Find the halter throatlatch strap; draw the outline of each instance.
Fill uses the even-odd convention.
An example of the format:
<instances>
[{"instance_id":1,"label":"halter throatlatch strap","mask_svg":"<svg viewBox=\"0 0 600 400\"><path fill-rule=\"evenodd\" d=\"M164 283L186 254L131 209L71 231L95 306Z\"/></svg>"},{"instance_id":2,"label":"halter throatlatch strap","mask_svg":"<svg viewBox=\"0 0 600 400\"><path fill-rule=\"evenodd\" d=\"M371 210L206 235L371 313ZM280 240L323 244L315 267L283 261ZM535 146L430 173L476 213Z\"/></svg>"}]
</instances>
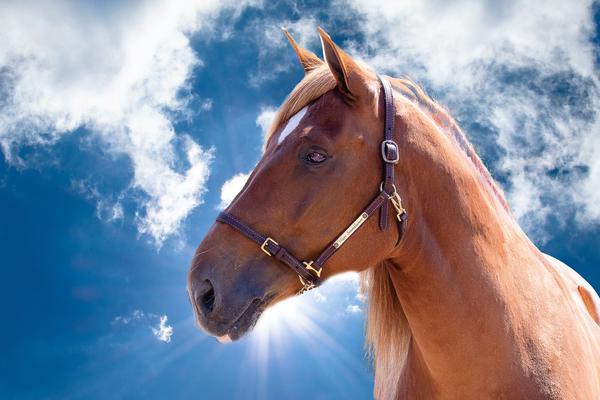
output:
<instances>
[{"instance_id":1,"label":"halter throatlatch strap","mask_svg":"<svg viewBox=\"0 0 600 400\"><path fill-rule=\"evenodd\" d=\"M358 217L327 247L323 250L317 258L312 261L301 261L270 237L260 234L229 213L221 212L216 220L230 226L259 245L261 250L269 256L274 257L287 265L296 272L303 286L299 293L303 293L318 286L322 283L321 274L323 266L328 259L361 227L364 222L378 210L380 210L379 226L382 231L386 229L388 216L389 202L394 207L399 225L401 239L407 215L401 203L401 199L394 184L394 166L399 160L399 149L397 144L393 139L395 110L394 109L393 94L390 84L386 79L379 77L383 87L385 112L384 129L384 139L381 145L381 154L384 164L384 179L380 187L380 193L372 200Z\"/></svg>"}]
</instances>

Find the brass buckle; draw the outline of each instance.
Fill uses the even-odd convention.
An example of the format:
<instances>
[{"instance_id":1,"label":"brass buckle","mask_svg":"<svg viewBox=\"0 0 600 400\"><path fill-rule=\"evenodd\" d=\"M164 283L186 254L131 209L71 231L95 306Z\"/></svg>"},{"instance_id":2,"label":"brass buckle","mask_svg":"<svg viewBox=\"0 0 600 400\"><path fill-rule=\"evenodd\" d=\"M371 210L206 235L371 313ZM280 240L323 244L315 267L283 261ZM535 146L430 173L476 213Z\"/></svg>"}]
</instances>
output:
<instances>
[{"instance_id":1,"label":"brass buckle","mask_svg":"<svg viewBox=\"0 0 600 400\"><path fill-rule=\"evenodd\" d=\"M307 281L306 281L301 277L303 276L298 275L298 277L300 281L303 286L298 293L298 294L302 294L307 292L315 288L316 286L313 282ZM313 267L313 265L314 261L311 261L307 262L303 262L307 270L313 272L316 276L320 278L322 270L322 267L318 270Z\"/></svg>"},{"instance_id":2,"label":"brass buckle","mask_svg":"<svg viewBox=\"0 0 600 400\"><path fill-rule=\"evenodd\" d=\"M315 261L312 261L308 262L303 262L307 270L314 272L316 275L316 276L320 278L322 270L322 266L319 270L317 270L312 266L314 262Z\"/></svg>"},{"instance_id":3,"label":"brass buckle","mask_svg":"<svg viewBox=\"0 0 600 400\"><path fill-rule=\"evenodd\" d=\"M266 248L266 247L270 241L271 242L276 245L280 245L277 242L270 237L267 237L264 242L260 247L261 250L269 256L273 256Z\"/></svg>"}]
</instances>

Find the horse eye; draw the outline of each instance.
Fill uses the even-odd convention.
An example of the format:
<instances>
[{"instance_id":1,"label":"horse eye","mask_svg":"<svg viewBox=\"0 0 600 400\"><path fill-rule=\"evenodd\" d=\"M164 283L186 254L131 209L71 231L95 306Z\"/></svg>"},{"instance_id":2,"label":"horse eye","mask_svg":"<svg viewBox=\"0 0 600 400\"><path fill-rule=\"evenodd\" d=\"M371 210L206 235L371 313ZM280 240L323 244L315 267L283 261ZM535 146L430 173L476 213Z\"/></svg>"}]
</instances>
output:
<instances>
[{"instance_id":1,"label":"horse eye","mask_svg":"<svg viewBox=\"0 0 600 400\"><path fill-rule=\"evenodd\" d=\"M311 150L306 154L305 159L310 163L315 164L319 164L323 162L327 159L327 154L323 152L314 150Z\"/></svg>"}]
</instances>

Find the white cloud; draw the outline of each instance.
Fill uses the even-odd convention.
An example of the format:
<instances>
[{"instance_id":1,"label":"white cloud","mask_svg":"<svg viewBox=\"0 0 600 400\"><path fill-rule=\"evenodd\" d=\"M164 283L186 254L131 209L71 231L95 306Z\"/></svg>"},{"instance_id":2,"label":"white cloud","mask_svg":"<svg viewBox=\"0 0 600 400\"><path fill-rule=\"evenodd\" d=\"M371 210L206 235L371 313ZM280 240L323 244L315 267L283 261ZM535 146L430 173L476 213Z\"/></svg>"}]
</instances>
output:
<instances>
[{"instance_id":1,"label":"white cloud","mask_svg":"<svg viewBox=\"0 0 600 400\"><path fill-rule=\"evenodd\" d=\"M584 224L587 218L595 221L600 220L600 156L600 135L598 134L600 127L597 120L596 123L592 128L592 132L597 133L588 135L582 145L582 150L589 161L587 165L590 167L589 176L584 182L583 189L579 196L581 196L580 201L586 202L586 213L578 215Z\"/></svg>"},{"instance_id":2,"label":"white cloud","mask_svg":"<svg viewBox=\"0 0 600 400\"><path fill-rule=\"evenodd\" d=\"M593 53L588 34L594 29L591 17L591 1L575 1L567 3L559 0L547 1L543 8L525 0L515 0L496 3L460 0L445 4L436 1L402 2L389 3L383 0L376 0L367 4L359 1L352 2L357 10L367 17L366 31L372 35L381 35L379 42L388 46L388 52L378 52L376 59L378 65L389 65L393 70L400 65L413 74L426 78L439 85L453 84L470 87L483 77L471 75L482 72L476 64L490 60L511 66L528 63L541 63L550 65L567 65L580 74L589 75L593 73Z\"/></svg>"},{"instance_id":3,"label":"white cloud","mask_svg":"<svg viewBox=\"0 0 600 400\"><path fill-rule=\"evenodd\" d=\"M221 188L220 197L221 201L218 207L219 209L223 209L227 207L241 190L245 184L250 174L239 173L234 176L225 182Z\"/></svg>"},{"instance_id":4,"label":"white cloud","mask_svg":"<svg viewBox=\"0 0 600 400\"><path fill-rule=\"evenodd\" d=\"M173 334L173 327L167 324L168 320L167 315L163 315L160 317L159 326L156 328L152 328L152 332L157 339L163 342L169 343Z\"/></svg>"},{"instance_id":5,"label":"white cloud","mask_svg":"<svg viewBox=\"0 0 600 400\"><path fill-rule=\"evenodd\" d=\"M187 135L174 133L173 116L185 111L187 98L182 94L189 85L189 77L194 69L203 64L190 46L188 34L197 30L211 31L211 19L223 7L240 8L248 2L188 1L161 1L147 0L133 3L108 3L101 6L63 1L49 3L28 1L0 3L0 146L5 157L11 164L26 166L18 151L24 145L50 145L81 126L99 137L104 151L117 155L125 155L131 162L133 175L128 193L134 193L141 206L136 219L140 233L150 235L159 246L167 237L177 232L181 222L192 209L202 202L212 152L203 148ZM209 110L212 103L206 101L201 108ZM121 217L118 209L114 217Z\"/></svg>"},{"instance_id":6,"label":"white cloud","mask_svg":"<svg viewBox=\"0 0 600 400\"><path fill-rule=\"evenodd\" d=\"M425 83L461 122L467 122L476 128L465 127L467 132L477 129L484 133L474 139L475 144L488 160L499 158L493 169L507 180L507 194L515 214L528 231L543 240L548 233L544 226L550 213L576 209L580 222L597 224L600 220L600 199L596 188L600 186L600 164L597 157L600 147L598 113L600 102L600 89L591 39L594 26L591 0L566 2L558 0L545 2L543 7L525 0L497 2L475 2L462 0L445 3L437 1L395 2L378 0L367 3L351 0L352 7L364 16L365 42L369 44L369 54L361 56L379 69L395 75L408 74Z\"/></svg>"},{"instance_id":7,"label":"white cloud","mask_svg":"<svg viewBox=\"0 0 600 400\"><path fill-rule=\"evenodd\" d=\"M314 301L322 305L328 304L332 309L338 310L342 310L347 314L355 314L361 312L362 308L358 305L354 304L356 299L364 303L365 298L360 289L359 274L355 272L349 272L336 275L330 279L323 285L311 292Z\"/></svg>"},{"instance_id":8,"label":"white cloud","mask_svg":"<svg viewBox=\"0 0 600 400\"><path fill-rule=\"evenodd\" d=\"M355 314L360 313L362 312L362 308L361 310L360 306L353 304L349 304L346 308L346 312L350 314Z\"/></svg>"},{"instance_id":9,"label":"white cloud","mask_svg":"<svg viewBox=\"0 0 600 400\"><path fill-rule=\"evenodd\" d=\"M274 119L278 110L274 107L262 107L260 113L256 119L256 125L260 127L263 135L263 139L265 139L269 129L274 121Z\"/></svg>"}]
</instances>

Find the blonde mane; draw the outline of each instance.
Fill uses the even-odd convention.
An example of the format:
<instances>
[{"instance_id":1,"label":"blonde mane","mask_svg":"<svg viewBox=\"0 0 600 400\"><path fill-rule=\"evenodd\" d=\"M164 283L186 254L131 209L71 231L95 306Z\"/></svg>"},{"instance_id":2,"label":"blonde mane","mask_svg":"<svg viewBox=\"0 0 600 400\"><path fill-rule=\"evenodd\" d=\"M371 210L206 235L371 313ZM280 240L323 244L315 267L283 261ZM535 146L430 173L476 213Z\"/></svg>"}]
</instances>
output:
<instances>
[{"instance_id":1,"label":"blonde mane","mask_svg":"<svg viewBox=\"0 0 600 400\"><path fill-rule=\"evenodd\" d=\"M366 322L365 345L374 365L375 379L374 397L380 400L396 399L399 380L403 372L407 357L412 334L405 315L392 283L387 263L383 262L361 273L361 286L368 299L368 309ZM422 108L440 127L442 131L451 136L489 184L503 206L508 210L508 205L504 197L470 143L449 113L430 97L426 93L421 87L408 78L391 79L395 89ZM268 143L274 132L294 115L310 103L336 87L337 83L326 63L306 74L284 101L266 135L264 143Z\"/></svg>"},{"instance_id":2,"label":"blonde mane","mask_svg":"<svg viewBox=\"0 0 600 400\"><path fill-rule=\"evenodd\" d=\"M396 399L397 391L400 377L404 369L408 354L409 346L412 334L403 309L396 294L388 268L387 262L383 262L366 270L361 273L361 288L367 297L367 310L365 340L366 349L373 363L375 376L374 397L379 400L391 400Z\"/></svg>"}]
</instances>

